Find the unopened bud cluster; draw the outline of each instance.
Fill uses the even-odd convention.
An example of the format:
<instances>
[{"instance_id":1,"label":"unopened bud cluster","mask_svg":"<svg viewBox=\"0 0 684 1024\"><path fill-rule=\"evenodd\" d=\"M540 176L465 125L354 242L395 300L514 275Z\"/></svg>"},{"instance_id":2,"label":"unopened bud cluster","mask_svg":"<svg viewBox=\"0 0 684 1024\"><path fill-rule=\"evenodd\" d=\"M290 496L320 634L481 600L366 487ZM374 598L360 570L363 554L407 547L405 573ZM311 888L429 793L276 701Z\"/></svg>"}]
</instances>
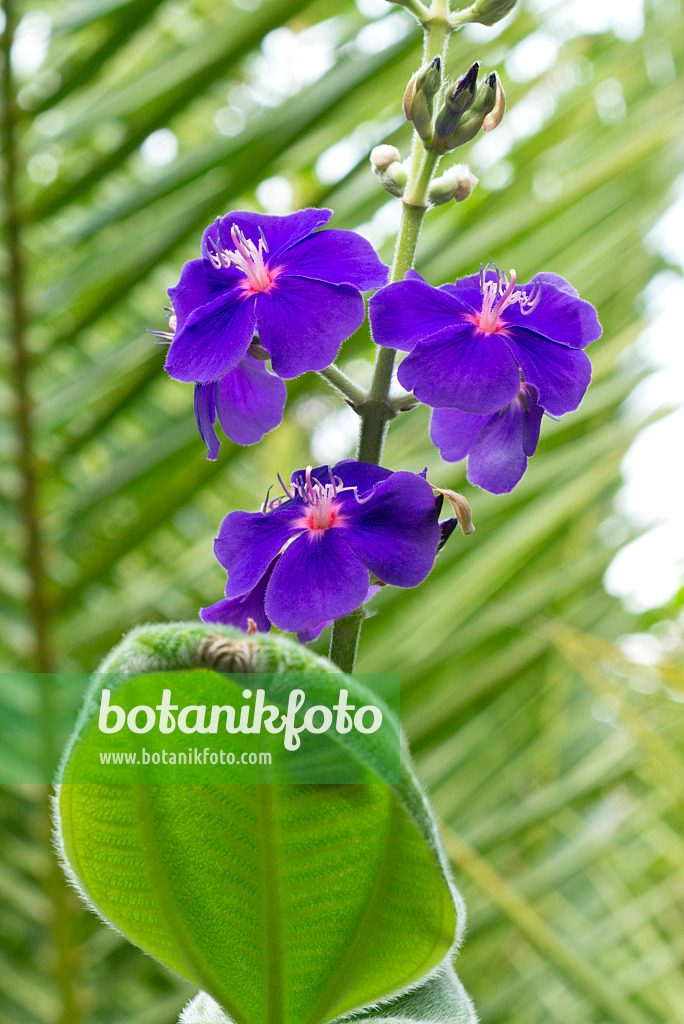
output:
<instances>
[{"instance_id":1,"label":"unopened bud cluster","mask_svg":"<svg viewBox=\"0 0 684 1024\"><path fill-rule=\"evenodd\" d=\"M489 131L501 122L505 108L505 95L496 71L490 73L478 84L479 63L476 62L447 92L444 103L436 119L432 143L433 147L443 152L450 151L471 141L481 130Z\"/></svg>"}]
</instances>

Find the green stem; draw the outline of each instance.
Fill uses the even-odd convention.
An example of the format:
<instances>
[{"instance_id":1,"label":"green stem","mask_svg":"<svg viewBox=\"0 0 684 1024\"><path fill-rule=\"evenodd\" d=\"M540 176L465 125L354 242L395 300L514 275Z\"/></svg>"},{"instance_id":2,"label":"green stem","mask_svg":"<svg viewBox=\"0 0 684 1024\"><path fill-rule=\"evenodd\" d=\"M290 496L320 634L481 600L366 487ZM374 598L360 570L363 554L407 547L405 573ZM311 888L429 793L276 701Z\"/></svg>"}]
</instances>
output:
<instances>
[{"instance_id":1,"label":"green stem","mask_svg":"<svg viewBox=\"0 0 684 1024\"><path fill-rule=\"evenodd\" d=\"M350 672L354 670L362 623L366 615L362 607L344 617L335 621L331 640L330 653L330 659L344 672Z\"/></svg>"},{"instance_id":2,"label":"green stem","mask_svg":"<svg viewBox=\"0 0 684 1024\"><path fill-rule=\"evenodd\" d=\"M413 266L423 221L427 208L428 189L440 156L432 150L425 150L418 136L414 133L408 181L402 202L401 219L389 279L390 283L402 280ZM361 420L357 456L358 460L380 465L389 421L397 414L389 397L397 350L378 346L368 400L358 409ZM344 671L353 672L364 613L362 609L343 619L336 620L333 626L329 658ZM452 29L449 20L449 0L433 0L429 17L424 23L424 64L439 55L444 63Z\"/></svg>"},{"instance_id":3,"label":"green stem","mask_svg":"<svg viewBox=\"0 0 684 1024\"><path fill-rule=\"evenodd\" d=\"M342 371L334 364L327 368L318 372L318 375L325 380L332 388L343 396L349 403L355 409L363 404L367 397L364 391Z\"/></svg>"},{"instance_id":4,"label":"green stem","mask_svg":"<svg viewBox=\"0 0 684 1024\"><path fill-rule=\"evenodd\" d=\"M429 17L429 10L418 0L393 0L396 4L403 7L412 14L422 25Z\"/></svg>"}]
</instances>

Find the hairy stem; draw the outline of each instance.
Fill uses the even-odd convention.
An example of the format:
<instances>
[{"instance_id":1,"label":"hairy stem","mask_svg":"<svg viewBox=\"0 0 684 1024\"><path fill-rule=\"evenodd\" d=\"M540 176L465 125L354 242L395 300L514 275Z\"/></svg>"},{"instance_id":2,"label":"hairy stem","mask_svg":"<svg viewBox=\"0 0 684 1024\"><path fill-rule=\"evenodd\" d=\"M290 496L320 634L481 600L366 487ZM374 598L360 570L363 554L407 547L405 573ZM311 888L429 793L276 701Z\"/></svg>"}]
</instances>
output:
<instances>
[{"instance_id":1,"label":"hairy stem","mask_svg":"<svg viewBox=\"0 0 684 1024\"><path fill-rule=\"evenodd\" d=\"M427 208L428 189L439 158L433 151L424 148L418 135L414 132L408 180L402 203L401 219L389 279L390 283L402 280L413 266L423 221ZM378 346L368 400L358 409L361 420L357 456L360 461L380 464L389 421L396 415L390 396L396 353L395 349ZM334 622L330 650L330 659L345 671L353 671L364 615L362 611ZM436 56L440 56L444 65L452 28L449 22L449 0L433 0L428 19L424 23L424 64L430 61Z\"/></svg>"},{"instance_id":2,"label":"hairy stem","mask_svg":"<svg viewBox=\"0 0 684 1024\"><path fill-rule=\"evenodd\" d=\"M345 617L335 621L332 635L330 651L330 658L343 672L352 672L354 668L362 624L365 614L362 607Z\"/></svg>"},{"instance_id":3,"label":"hairy stem","mask_svg":"<svg viewBox=\"0 0 684 1024\"><path fill-rule=\"evenodd\" d=\"M364 391L342 371L334 364L327 368L318 372L318 376L325 380L331 387L345 398L349 403L355 409L363 404L367 397Z\"/></svg>"}]
</instances>

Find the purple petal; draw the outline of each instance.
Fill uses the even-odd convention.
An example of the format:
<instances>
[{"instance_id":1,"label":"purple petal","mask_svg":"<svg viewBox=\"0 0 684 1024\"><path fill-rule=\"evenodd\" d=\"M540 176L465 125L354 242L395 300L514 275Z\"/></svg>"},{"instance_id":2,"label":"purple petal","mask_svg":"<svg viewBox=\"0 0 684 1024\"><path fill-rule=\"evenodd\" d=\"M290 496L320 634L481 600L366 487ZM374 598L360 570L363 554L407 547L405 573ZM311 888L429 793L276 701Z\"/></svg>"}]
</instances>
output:
<instances>
[{"instance_id":1,"label":"purple petal","mask_svg":"<svg viewBox=\"0 0 684 1024\"><path fill-rule=\"evenodd\" d=\"M525 411L521 402L517 399L505 409L491 417L475 441L470 452L468 464L468 478L470 482L496 494L506 493L512 490L522 477L527 466L527 458L523 451L522 440Z\"/></svg>"},{"instance_id":2,"label":"purple petal","mask_svg":"<svg viewBox=\"0 0 684 1024\"><path fill-rule=\"evenodd\" d=\"M182 328L177 331L169 349L165 368L170 376L178 380L205 383L217 380L233 369L244 355L253 337L255 326L255 305L254 296L244 297L239 289L235 288L212 302L193 311Z\"/></svg>"},{"instance_id":3,"label":"purple petal","mask_svg":"<svg viewBox=\"0 0 684 1024\"><path fill-rule=\"evenodd\" d=\"M269 566L266 572L257 583L254 588L240 597L222 599L214 604L200 610L200 618L204 621L210 623L218 623L233 626L247 632L250 628L250 618L254 622L259 632L270 632L271 624L265 613L265 596L268 583L276 562L275 558Z\"/></svg>"},{"instance_id":4,"label":"purple petal","mask_svg":"<svg viewBox=\"0 0 684 1024\"><path fill-rule=\"evenodd\" d=\"M216 251L218 246L222 249L233 250L234 246L231 236L231 228L234 224L246 237L258 246L262 231L268 247L268 255L267 264L273 266L281 253L327 223L332 215L332 210L309 208L284 216L277 216L241 211L236 211L219 218L205 230L202 242L202 251L205 256Z\"/></svg>"},{"instance_id":5,"label":"purple petal","mask_svg":"<svg viewBox=\"0 0 684 1024\"><path fill-rule=\"evenodd\" d=\"M193 311L216 300L231 290L244 276L234 268L217 270L209 260L197 259L184 264L178 284L168 290L177 322L177 330L183 327Z\"/></svg>"},{"instance_id":6,"label":"purple petal","mask_svg":"<svg viewBox=\"0 0 684 1024\"><path fill-rule=\"evenodd\" d=\"M305 644L314 640L322 633L324 629L335 621L333 618L320 623L315 626L297 633L297 638L301 644ZM381 589L379 585L369 586L365 601L369 600Z\"/></svg>"},{"instance_id":7,"label":"purple petal","mask_svg":"<svg viewBox=\"0 0 684 1024\"><path fill-rule=\"evenodd\" d=\"M362 495L373 489L375 485L392 476L392 471L370 463L360 462L355 459L348 459L338 462L333 468L333 474L342 481L343 488L355 488L358 494Z\"/></svg>"},{"instance_id":8,"label":"purple petal","mask_svg":"<svg viewBox=\"0 0 684 1024\"><path fill-rule=\"evenodd\" d=\"M587 389L591 376L591 362L583 351L552 342L530 330L516 326L507 331L506 341L519 363L526 381L536 387L540 405L552 415L561 415L578 407Z\"/></svg>"},{"instance_id":9,"label":"purple petal","mask_svg":"<svg viewBox=\"0 0 684 1024\"><path fill-rule=\"evenodd\" d=\"M294 276L277 278L274 286L257 296L257 318L260 341L270 354L274 372L284 378L291 378L308 371L322 370L333 362L343 341L356 331L364 319L364 302L359 292L347 286L337 286L314 280Z\"/></svg>"},{"instance_id":10,"label":"purple petal","mask_svg":"<svg viewBox=\"0 0 684 1024\"><path fill-rule=\"evenodd\" d=\"M527 408L523 424L522 445L525 455L529 457L533 455L537 447L544 410L538 403L538 396L536 388L526 382L521 385L521 395L527 403Z\"/></svg>"},{"instance_id":11,"label":"purple petal","mask_svg":"<svg viewBox=\"0 0 684 1024\"><path fill-rule=\"evenodd\" d=\"M316 626L303 630L297 632L297 639L302 644L307 644L318 638L318 637L327 626L331 625L334 620L330 620L320 623Z\"/></svg>"},{"instance_id":12,"label":"purple petal","mask_svg":"<svg viewBox=\"0 0 684 1024\"><path fill-rule=\"evenodd\" d=\"M500 318L502 324L515 324L560 344L573 348L583 348L600 337L602 330L595 308L588 302L580 299L572 286L557 275L541 272L523 288L529 293L537 280L541 285L541 298L536 308L530 314L523 314L518 305L514 303L504 311Z\"/></svg>"},{"instance_id":13,"label":"purple petal","mask_svg":"<svg viewBox=\"0 0 684 1024\"><path fill-rule=\"evenodd\" d=\"M363 291L383 286L387 280L388 268L380 260L369 241L352 231L329 229L301 240L284 253L281 258L282 274L315 279L334 284L345 284Z\"/></svg>"},{"instance_id":14,"label":"purple petal","mask_svg":"<svg viewBox=\"0 0 684 1024\"><path fill-rule=\"evenodd\" d=\"M455 283L447 283L440 286L441 289L455 296L459 297L465 294L475 294L479 295L481 300L480 279L480 273L469 275L462 278L457 279ZM487 281L496 281L496 273L491 269L487 271L486 278Z\"/></svg>"},{"instance_id":15,"label":"purple petal","mask_svg":"<svg viewBox=\"0 0 684 1024\"><path fill-rule=\"evenodd\" d=\"M572 284L559 275L551 272L540 272L531 280L530 285L534 280L538 280L542 285L549 284L559 290L575 298L579 298L578 292Z\"/></svg>"},{"instance_id":16,"label":"purple petal","mask_svg":"<svg viewBox=\"0 0 684 1024\"><path fill-rule=\"evenodd\" d=\"M296 539L284 552L274 570L266 594L266 614L277 628L298 633L316 626L322 622L346 616L364 602L368 588L368 572L337 533L336 529L314 533L310 532Z\"/></svg>"},{"instance_id":17,"label":"purple petal","mask_svg":"<svg viewBox=\"0 0 684 1024\"><path fill-rule=\"evenodd\" d=\"M218 381L216 386L217 390L216 408L219 421L227 437L239 445L250 445L256 443L268 432L280 424L287 396L286 386L281 379L268 371L263 362L246 355L233 370Z\"/></svg>"},{"instance_id":18,"label":"purple petal","mask_svg":"<svg viewBox=\"0 0 684 1024\"><path fill-rule=\"evenodd\" d=\"M440 451L440 455L443 460L449 462L458 462L467 456L476 438L488 421L489 416L467 413L460 410L443 408L434 410L431 417L430 434L431 441Z\"/></svg>"},{"instance_id":19,"label":"purple petal","mask_svg":"<svg viewBox=\"0 0 684 1024\"><path fill-rule=\"evenodd\" d=\"M448 329L418 344L399 366L398 379L407 390L412 391L424 403L433 407L456 408L464 411L483 414L496 412L513 400L519 391L520 375L515 360L500 334L491 334L480 331L472 324L464 323L459 333Z\"/></svg>"},{"instance_id":20,"label":"purple petal","mask_svg":"<svg viewBox=\"0 0 684 1024\"><path fill-rule=\"evenodd\" d=\"M447 328L459 327L466 311L459 301L449 294L415 279L392 283L378 292L369 300L369 314L373 338L376 344L408 351L421 341Z\"/></svg>"},{"instance_id":21,"label":"purple petal","mask_svg":"<svg viewBox=\"0 0 684 1024\"><path fill-rule=\"evenodd\" d=\"M207 384L196 384L194 392L194 409L199 432L207 447L208 452L207 458L213 461L217 459L220 447L220 443L215 428L215 392L216 386L214 382Z\"/></svg>"},{"instance_id":22,"label":"purple petal","mask_svg":"<svg viewBox=\"0 0 684 1024\"><path fill-rule=\"evenodd\" d=\"M302 502L291 502L289 506L269 513L252 513L237 511L230 513L224 520L214 544L214 550L217 560L228 571L228 581L226 587L226 597L238 597L250 591L264 574L272 561L291 537L300 532L301 528L298 523L302 516Z\"/></svg>"},{"instance_id":23,"label":"purple petal","mask_svg":"<svg viewBox=\"0 0 684 1024\"><path fill-rule=\"evenodd\" d=\"M383 582L402 587L412 587L423 581L431 570L440 538L440 531L433 492L426 480L416 474L400 471L378 484L372 497L365 502L347 505L344 512L346 524L340 528L344 541L359 559Z\"/></svg>"}]
</instances>

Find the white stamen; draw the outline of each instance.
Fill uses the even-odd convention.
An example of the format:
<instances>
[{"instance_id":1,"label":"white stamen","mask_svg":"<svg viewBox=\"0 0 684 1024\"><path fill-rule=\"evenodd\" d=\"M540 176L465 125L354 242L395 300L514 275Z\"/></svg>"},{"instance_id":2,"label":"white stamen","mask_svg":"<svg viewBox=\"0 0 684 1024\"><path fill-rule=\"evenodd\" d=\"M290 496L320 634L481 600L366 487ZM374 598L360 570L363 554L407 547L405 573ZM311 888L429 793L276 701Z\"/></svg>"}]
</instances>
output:
<instances>
[{"instance_id":1,"label":"white stamen","mask_svg":"<svg viewBox=\"0 0 684 1024\"><path fill-rule=\"evenodd\" d=\"M480 265L480 289L483 297L482 309L477 322L481 330L494 333L499 327L499 318L508 306L517 303L522 314L527 316L534 311L541 299L541 284L537 278L530 293L521 289L515 291L517 276L515 270L511 269L510 278L490 262L486 266ZM494 281L486 281L486 275L491 266L497 275Z\"/></svg>"}]
</instances>

